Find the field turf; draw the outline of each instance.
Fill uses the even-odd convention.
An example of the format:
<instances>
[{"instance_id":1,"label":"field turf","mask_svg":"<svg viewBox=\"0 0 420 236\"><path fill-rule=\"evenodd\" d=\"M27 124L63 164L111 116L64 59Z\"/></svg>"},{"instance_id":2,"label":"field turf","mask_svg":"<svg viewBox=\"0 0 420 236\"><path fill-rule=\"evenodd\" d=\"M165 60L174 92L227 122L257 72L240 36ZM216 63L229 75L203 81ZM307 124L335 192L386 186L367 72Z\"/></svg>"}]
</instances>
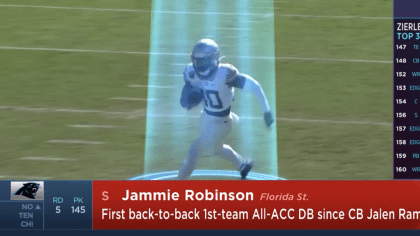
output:
<instances>
[{"instance_id":1,"label":"field turf","mask_svg":"<svg viewBox=\"0 0 420 236\"><path fill-rule=\"evenodd\" d=\"M126 179L143 173L145 146L146 132L147 100L148 87L135 88L128 85L148 85L149 54L135 52L149 52L152 2L148 1L128 0L34 0L28 1L0 0L0 179ZM278 175L288 179L392 179L392 0L316 0L274 2L275 54L276 92ZM170 147L161 152L162 165L176 171L181 163L169 163L164 159L171 156ZM95 143L55 143L56 140L89 141ZM193 45L179 45L183 53L189 53ZM264 14L268 9L255 7L252 12ZM253 153L263 152L255 144ZM179 90L168 89L168 93L179 93ZM140 100L120 100L125 98L136 98ZM235 147L235 137L229 140ZM262 59L251 63L265 63ZM168 38L167 45L171 46L172 41ZM155 134L164 137L165 133Z\"/></svg>"}]
</instances>

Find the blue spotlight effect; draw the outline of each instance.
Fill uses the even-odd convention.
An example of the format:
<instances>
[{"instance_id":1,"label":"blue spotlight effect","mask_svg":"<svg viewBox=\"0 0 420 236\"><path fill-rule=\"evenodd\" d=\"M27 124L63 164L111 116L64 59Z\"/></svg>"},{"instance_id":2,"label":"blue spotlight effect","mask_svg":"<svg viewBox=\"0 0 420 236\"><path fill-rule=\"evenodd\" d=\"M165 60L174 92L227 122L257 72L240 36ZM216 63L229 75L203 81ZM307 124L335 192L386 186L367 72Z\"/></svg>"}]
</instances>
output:
<instances>
[{"instance_id":1,"label":"blue spotlight effect","mask_svg":"<svg viewBox=\"0 0 420 236\"><path fill-rule=\"evenodd\" d=\"M192 177L210 177L231 178L240 178L238 171L218 170L195 170L192 175ZM178 171L169 171L165 172L159 172L155 173L136 176L128 179L129 180L172 180L176 178L178 174ZM247 179L252 180L286 180L286 179L279 177L271 175L256 173L248 173Z\"/></svg>"}]
</instances>

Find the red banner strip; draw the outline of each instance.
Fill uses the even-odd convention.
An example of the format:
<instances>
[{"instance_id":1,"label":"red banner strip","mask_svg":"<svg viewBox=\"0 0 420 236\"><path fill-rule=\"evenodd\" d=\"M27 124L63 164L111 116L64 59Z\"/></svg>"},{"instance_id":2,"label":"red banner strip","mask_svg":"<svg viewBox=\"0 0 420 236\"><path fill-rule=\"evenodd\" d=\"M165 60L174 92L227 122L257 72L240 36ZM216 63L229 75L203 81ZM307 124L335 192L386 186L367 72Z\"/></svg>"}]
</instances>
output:
<instances>
[{"instance_id":1,"label":"red banner strip","mask_svg":"<svg viewBox=\"0 0 420 236\"><path fill-rule=\"evenodd\" d=\"M93 181L93 229L420 229L420 181Z\"/></svg>"}]
</instances>

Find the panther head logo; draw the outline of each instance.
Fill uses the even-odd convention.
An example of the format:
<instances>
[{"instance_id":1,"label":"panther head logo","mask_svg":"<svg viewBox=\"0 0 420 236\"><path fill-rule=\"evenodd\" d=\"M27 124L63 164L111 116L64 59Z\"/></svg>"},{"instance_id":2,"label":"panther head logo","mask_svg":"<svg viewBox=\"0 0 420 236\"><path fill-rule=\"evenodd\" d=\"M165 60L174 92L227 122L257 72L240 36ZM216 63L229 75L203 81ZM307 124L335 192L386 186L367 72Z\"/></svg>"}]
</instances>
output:
<instances>
[{"instance_id":1,"label":"panther head logo","mask_svg":"<svg viewBox=\"0 0 420 236\"><path fill-rule=\"evenodd\" d=\"M26 183L18 190L13 194L16 195L21 195L31 199L35 199L36 194L40 187L41 186L37 183L29 182L31 183Z\"/></svg>"}]
</instances>

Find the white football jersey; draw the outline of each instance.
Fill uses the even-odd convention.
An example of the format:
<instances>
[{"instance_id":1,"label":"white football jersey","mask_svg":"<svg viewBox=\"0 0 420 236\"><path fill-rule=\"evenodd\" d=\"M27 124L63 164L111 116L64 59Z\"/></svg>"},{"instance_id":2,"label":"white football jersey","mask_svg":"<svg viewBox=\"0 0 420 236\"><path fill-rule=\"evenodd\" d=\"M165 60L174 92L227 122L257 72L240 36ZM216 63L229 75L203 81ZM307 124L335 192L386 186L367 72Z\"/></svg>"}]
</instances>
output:
<instances>
[{"instance_id":1,"label":"white football jersey","mask_svg":"<svg viewBox=\"0 0 420 236\"><path fill-rule=\"evenodd\" d=\"M204 108L208 111L221 114L225 113L229 111L234 97L234 87L226 84L228 82L232 81L239 73L237 69L231 64L220 63L216 72L213 73L213 75L206 79L200 79L197 75L195 71L192 62L184 69L184 80L191 85L200 89L202 89L204 97Z\"/></svg>"}]
</instances>

